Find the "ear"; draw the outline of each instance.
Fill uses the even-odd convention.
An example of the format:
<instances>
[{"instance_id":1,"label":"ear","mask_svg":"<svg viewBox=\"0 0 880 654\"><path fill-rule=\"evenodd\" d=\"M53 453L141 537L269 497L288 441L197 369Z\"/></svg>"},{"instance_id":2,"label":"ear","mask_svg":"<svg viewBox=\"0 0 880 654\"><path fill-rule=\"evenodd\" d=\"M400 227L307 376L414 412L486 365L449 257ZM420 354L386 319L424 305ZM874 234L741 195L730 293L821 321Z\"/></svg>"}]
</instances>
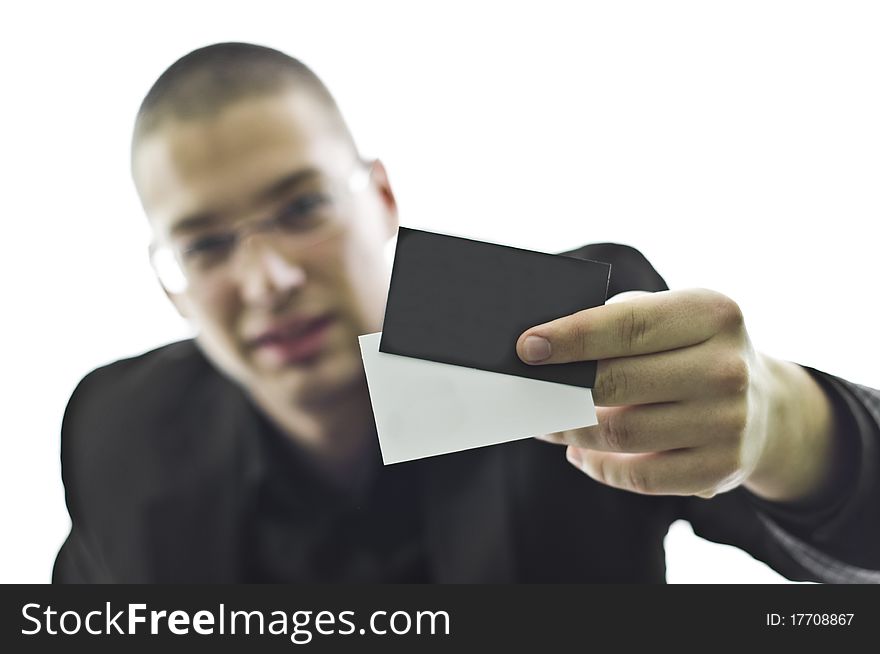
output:
<instances>
[{"instance_id":1,"label":"ear","mask_svg":"<svg viewBox=\"0 0 880 654\"><path fill-rule=\"evenodd\" d=\"M388 232L387 236L390 238L396 234L399 226L398 206L388 178L388 175L383 163L377 159L372 162L372 183L385 210L387 220L386 225Z\"/></svg>"}]
</instances>

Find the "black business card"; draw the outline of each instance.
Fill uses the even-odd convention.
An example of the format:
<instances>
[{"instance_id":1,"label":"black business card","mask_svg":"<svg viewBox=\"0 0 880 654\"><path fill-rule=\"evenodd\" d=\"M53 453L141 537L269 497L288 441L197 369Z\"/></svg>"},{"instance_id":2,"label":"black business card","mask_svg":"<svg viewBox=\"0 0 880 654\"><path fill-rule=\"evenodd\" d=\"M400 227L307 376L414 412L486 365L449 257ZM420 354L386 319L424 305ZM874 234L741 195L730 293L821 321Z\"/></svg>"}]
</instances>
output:
<instances>
[{"instance_id":1,"label":"black business card","mask_svg":"<svg viewBox=\"0 0 880 654\"><path fill-rule=\"evenodd\" d=\"M511 247L402 227L399 232L379 351L535 379L591 388L595 379L595 361L533 366L523 363L514 349L518 338L526 329L584 309L602 305L606 300L610 270L609 264Z\"/></svg>"}]
</instances>

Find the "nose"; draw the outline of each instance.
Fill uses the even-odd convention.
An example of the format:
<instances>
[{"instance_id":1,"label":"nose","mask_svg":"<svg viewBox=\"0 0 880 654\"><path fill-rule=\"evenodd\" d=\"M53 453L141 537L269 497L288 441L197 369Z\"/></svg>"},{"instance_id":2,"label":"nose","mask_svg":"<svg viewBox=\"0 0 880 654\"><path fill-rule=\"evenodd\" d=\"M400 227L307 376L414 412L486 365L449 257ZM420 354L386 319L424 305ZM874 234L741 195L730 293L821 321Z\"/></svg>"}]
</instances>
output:
<instances>
[{"instance_id":1,"label":"nose","mask_svg":"<svg viewBox=\"0 0 880 654\"><path fill-rule=\"evenodd\" d=\"M252 237L243 243L239 253L239 271L241 291L244 301L249 304L266 306L271 309L285 305L291 295L295 294L306 282L306 274L303 266L280 252L270 243L271 235L260 237Z\"/></svg>"}]
</instances>

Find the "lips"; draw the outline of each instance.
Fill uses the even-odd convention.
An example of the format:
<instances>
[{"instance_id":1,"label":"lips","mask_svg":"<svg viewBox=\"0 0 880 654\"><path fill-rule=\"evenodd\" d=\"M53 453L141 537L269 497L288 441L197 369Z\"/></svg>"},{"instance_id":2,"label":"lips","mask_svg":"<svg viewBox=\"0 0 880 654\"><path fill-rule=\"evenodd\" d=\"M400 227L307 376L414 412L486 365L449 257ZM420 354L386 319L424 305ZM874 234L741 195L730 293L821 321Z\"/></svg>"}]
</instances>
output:
<instances>
[{"instance_id":1,"label":"lips","mask_svg":"<svg viewBox=\"0 0 880 654\"><path fill-rule=\"evenodd\" d=\"M301 362L311 358L318 354L323 347L326 333L333 322L333 317L329 315L325 315L315 318L297 318L280 323L265 330L256 337L250 340L251 347L273 360L280 363L292 363Z\"/></svg>"}]
</instances>

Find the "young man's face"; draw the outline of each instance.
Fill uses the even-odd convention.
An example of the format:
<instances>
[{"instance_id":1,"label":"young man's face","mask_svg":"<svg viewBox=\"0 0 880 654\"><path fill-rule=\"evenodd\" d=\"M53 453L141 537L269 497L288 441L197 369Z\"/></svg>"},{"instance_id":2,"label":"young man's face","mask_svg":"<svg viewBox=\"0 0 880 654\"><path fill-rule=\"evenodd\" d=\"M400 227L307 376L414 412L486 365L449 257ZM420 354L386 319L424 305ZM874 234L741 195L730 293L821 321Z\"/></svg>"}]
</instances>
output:
<instances>
[{"instance_id":1,"label":"young man's face","mask_svg":"<svg viewBox=\"0 0 880 654\"><path fill-rule=\"evenodd\" d=\"M381 164L364 167L330 109L306 91L287 91L234 102L213 117L168 121L135 145L132 174L158 243L179 260L187 284L170 295L176 306L196 327L200 346L216 365L255 394L289 397L293 402L322 402L363 379L357 335L381 330L389 273L383 249L397 227L396 207Z\"/></svg>"}]
</instances>

